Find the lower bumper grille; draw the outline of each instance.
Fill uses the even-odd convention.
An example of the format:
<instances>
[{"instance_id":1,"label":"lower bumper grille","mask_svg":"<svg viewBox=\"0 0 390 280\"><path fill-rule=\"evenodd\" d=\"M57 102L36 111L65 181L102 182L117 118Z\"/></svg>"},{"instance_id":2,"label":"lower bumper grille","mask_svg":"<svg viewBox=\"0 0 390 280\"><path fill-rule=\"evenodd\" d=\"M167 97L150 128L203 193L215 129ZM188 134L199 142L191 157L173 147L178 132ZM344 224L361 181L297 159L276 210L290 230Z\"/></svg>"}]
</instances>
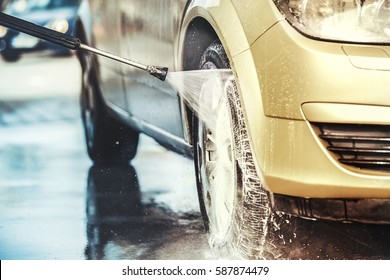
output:
<instances>
[{"instance_id":1,"label":"lower bumper grille","mask_svg":"<svg viewBox=\"0 0 390 280\"><path fill-rule=\"evenodd\" d=\"M370 170L390 172L390 126L384 125L370 125L348 124L311 123L315 128L318 135L324 142L328 150L334 154L340 163L357 168Z\"/></svg>"},{"instance_id":2,"label":"lower bumper grille","mask_svg":"<svg viewBox=\"0 0 390 280\"><path fill-rule=\"evenodd\" d=\"M311 219L319 219L349 222L360 222L374 224L390 224L390 199L359 199L355 200L343 199L332 199L310 198L295 197L275 194L274 197L274 207L276 211L290 214L296 216Z\"/></svg>"}]
</instances>

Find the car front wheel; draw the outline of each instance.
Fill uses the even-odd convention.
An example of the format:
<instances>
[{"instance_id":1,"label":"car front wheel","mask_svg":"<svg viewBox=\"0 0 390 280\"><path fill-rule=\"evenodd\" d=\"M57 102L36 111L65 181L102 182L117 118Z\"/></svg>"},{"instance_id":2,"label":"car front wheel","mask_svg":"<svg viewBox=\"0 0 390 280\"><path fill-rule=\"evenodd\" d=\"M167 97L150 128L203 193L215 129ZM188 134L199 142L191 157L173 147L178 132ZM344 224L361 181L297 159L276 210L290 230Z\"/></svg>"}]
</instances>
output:
<instances>
[{"instance_id":1,"label":"car front wheel","mask_svg":"<svg viewBox=\"0 0 390 280\"><path fill-rule=\"evenodd\" d=\"M194 146L195 164L198 192L201 210L210 245L223 257L232 258L246 258L255 259L264 258L264 244L267 233L271 210L269 194L265 189L262 181L257 173L248 137L248 132L236 84L232 75L229 79L218 80L215 75L208 75L209 78L205 79L200 96L201 100L206 98L215 99L216 93L219 100L212 113L213 121L209 122L194 117ZM217 74L219 68L229 68L229 62L220 42L216 41L207 48L202 57L199 69L215 69ZM222 83L223 94L217 93L206 84Z\"/></svg>"}]
</instances>

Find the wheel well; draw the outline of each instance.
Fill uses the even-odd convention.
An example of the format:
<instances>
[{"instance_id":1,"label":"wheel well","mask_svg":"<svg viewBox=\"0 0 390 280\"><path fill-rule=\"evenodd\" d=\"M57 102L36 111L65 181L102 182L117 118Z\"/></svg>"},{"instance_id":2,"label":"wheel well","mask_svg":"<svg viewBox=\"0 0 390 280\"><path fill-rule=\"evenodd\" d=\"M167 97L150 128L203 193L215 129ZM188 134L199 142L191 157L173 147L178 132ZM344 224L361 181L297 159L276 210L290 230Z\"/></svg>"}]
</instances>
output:
<instances>
[{"instance_id":1,"label":"wheel well","mask_svg":"<svg viewBox=\"0 0 390 280\"><path fill-rule=\"evenodd\" d=\"M183 62L183 66L184 70L194 70L199 69L199 64L201 57L208 46L214 41L218 38L217 34L209 23L205 19L201 18L195 18L189 25L186 34L184 44Z\"/></svg>"},{"instance_id":2,"label":"wheel well","mask_svg":"<svg viewBox=\"0 0 390 280\"><path fill-rule=\"evenodd\" d=\"M191 21L189 25L185 36L183 56L183 70L195 70L199 69L199 64L202 56L207 47L213 43L218 37L215 31L211 25L205 19L198 17ZM192 144L193 128L193 121L194 112L185 104L185 110L187 123L189 128L190 138Z\"/></svg>"}]
</instances>

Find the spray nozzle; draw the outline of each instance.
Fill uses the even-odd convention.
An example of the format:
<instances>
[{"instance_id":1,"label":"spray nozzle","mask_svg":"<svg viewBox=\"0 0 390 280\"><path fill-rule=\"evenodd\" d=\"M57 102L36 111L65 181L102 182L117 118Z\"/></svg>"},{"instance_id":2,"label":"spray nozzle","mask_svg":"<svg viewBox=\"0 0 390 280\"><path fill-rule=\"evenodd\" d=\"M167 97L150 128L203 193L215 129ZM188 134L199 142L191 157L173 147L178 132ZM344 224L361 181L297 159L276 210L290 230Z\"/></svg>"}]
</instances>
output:
<instances>
[{"instance_id":1,"label":"spray nozzle","mask_svg":"<svg viewBox=\"0 0 390 280\"><path fill-rule=\"evenodd\" d=\"M148 66L146 70L150 74L155 77L163 81L165 80L168 73L168 68L166 67L152 66Z\"/></svg>"}]
</instances>

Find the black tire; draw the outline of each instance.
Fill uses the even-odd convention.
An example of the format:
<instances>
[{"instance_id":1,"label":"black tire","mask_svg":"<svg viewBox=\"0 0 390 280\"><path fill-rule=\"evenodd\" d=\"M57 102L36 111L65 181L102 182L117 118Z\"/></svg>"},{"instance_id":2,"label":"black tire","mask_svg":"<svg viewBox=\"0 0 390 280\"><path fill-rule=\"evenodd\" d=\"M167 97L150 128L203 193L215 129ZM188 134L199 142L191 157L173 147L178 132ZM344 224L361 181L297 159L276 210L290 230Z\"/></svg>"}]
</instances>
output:
<instances>
[{"instance_id":1,"label":"black tire","mask_svg":"<svg viewBox=\"0 0 390 280\"><path fill-rule=\"evenodd\" d=\"M233 77L225 82L225 91L221 98L216 114L217 118L215 129L208 128L206 123L194 117L194 154L198 193L201 211L211 247L216 250L221 257L228 258L264 259L264 248L271 212L271 206L269 193L265 189L255 167L248 137L248 133L238 92ZM204 51L199 69L230 68L228 59L220 42L216 41ZM222 165L222 171L218 171Z\"/></svg>"},{"instance_id":2,"label":"black tire","mask_svg":"<svg viewBox=\"0 0 390 280\"><path fill-rule=\"evenodd\" d=\"M125 125L113 116L104 102L97 82L97 77L93 61L94 57L90 53L80 51L78 54L82 69L82 77L81 110L88 153L90 158L96 163L108 162L111 163L127 163L135 157L137 149L139 137L139 132Z\"/></svg>"}]
</instances>

